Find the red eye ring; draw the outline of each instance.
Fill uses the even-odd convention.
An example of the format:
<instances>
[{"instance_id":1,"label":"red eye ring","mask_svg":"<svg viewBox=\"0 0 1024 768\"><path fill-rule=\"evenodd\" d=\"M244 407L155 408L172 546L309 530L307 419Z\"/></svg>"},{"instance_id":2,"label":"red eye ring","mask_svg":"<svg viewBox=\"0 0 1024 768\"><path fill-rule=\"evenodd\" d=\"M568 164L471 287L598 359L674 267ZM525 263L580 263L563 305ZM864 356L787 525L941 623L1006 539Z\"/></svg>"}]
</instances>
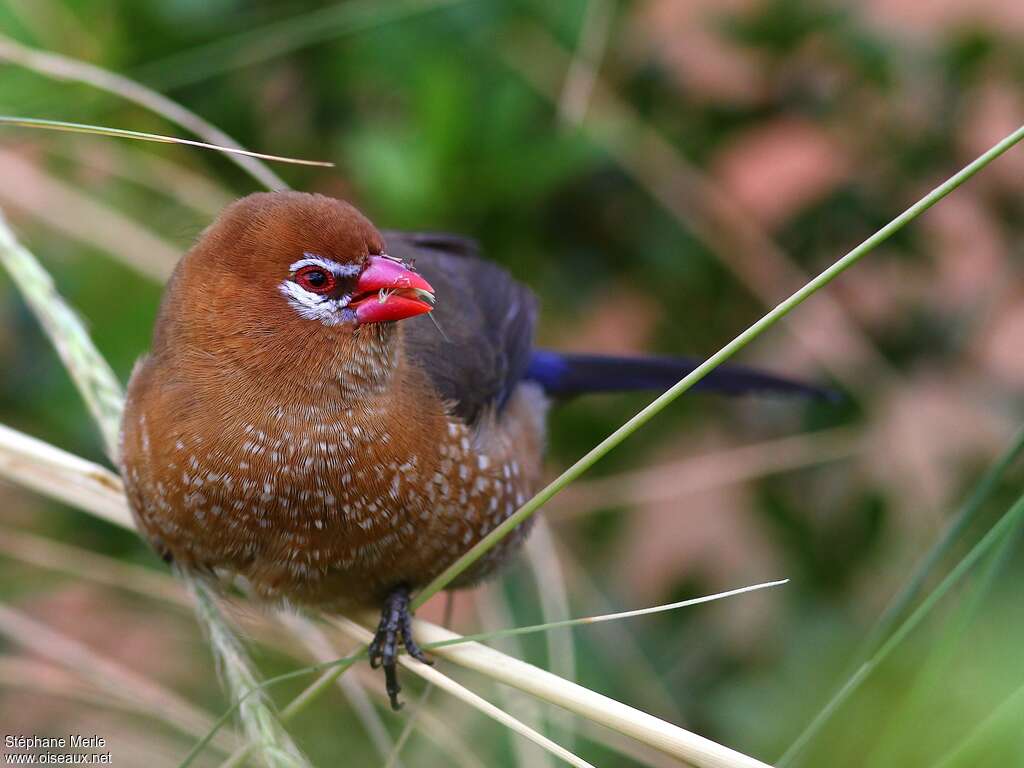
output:
<instances>
[{"instance_id":1,"label":"red eye ring","mask_svg":"<svg viewBox=\"0 0 1024 768\"><path fill-rule=\"evenodd\" d=\"M335 275L325 268L315 265L306 265L296 271L294 277L295 282L305 290L317 294L329 294L337 287L337 280Z\"/></svg>"}]
</instances>

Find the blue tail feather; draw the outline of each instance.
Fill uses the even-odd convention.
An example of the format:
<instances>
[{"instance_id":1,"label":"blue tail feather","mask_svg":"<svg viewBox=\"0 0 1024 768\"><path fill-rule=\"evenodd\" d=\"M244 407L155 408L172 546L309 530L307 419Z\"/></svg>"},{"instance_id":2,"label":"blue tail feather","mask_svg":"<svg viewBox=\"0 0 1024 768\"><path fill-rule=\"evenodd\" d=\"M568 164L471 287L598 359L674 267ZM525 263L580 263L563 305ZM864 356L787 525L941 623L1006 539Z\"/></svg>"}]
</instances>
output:
<instances>
[{"instance_id":1,"label":"blue tail feather","mask_svg":"<svg viewBox=\"0 0 1024 768\"><path fill-rule=\"evenodd\" d=\"M702 362L694 358L632 357L561 353L548 350L534 350L524 378L538 382L551 397L563 398L589 393L668 389L693 370ZM727 365L717 367L696 385L694 389L732 395L759 393L781 394L830 399L837 395L831 390L739 365Z\"/></svg>"}]
</instances>

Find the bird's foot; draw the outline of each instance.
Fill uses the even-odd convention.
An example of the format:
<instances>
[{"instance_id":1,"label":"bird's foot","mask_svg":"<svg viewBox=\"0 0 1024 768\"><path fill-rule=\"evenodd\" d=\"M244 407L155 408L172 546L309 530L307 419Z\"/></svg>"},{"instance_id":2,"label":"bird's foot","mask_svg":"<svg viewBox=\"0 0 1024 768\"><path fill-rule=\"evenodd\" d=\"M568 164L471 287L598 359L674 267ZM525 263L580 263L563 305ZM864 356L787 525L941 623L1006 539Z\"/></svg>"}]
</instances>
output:
<instances>
[{"instance_id":1,"label":"bird's foot","mask_svg":"<svg viewBox=\"0 0 1024 768\"><path fill-rule=\"evenodd\" d=\"M382 611L381 619L374 638L369 647L369 660L373 668L384 667L386 686L392 709L398 711L402 705L398 698L401 687L398 682L396 667L399 643L405 647L407 653L414 658L426 664L433 665L416 643L412 635L412 614L409 609L410 593L408 586L402 585L393 590L386 599Z\"/></svg>"}]
</instances>

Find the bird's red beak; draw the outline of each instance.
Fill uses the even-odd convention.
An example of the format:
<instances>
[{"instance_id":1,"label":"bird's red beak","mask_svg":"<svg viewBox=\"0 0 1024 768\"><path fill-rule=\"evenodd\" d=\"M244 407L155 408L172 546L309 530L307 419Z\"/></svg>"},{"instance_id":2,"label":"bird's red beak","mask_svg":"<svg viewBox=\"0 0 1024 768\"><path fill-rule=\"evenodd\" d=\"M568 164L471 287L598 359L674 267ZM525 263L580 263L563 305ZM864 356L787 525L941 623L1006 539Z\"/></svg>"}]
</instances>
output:
<instances>
[{"instance_id":1,"label":"bird's red beak","mask_svg":"<svg viewBox=\"0 0 1024 768\"><path fill-rule=\"evenodd\" d=\"M354 309L359 323L374 323L401 320L430 312L433 308L434 290L425 279L402 262L387 256L370 256L366 265L359 277L349 307Z\"/></svg>"}]
</instances>

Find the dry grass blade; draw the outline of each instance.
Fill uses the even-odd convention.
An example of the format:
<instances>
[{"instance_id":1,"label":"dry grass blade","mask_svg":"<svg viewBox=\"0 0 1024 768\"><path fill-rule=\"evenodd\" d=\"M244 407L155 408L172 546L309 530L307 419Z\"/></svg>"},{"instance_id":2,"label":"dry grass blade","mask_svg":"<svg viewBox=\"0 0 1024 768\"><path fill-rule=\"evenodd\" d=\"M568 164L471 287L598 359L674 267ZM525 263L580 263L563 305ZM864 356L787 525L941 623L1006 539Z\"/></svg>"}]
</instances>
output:
<instances>
[{"instance_id":1,"label":"dry grass blade","mask_svg":"<svg viewBox=\"0 0 1024 768\"><path fill-rule=\"evenodd\" d=\"M171 199L205 219L217 217L220 211L236 199L236 195L223 185L180 161L167 158L145 150L137 145L108 142L102 149L93 141L75 141L66 146L62 143L48 142L43 148L47 154L59 156L74 163L78 167L134 184L158 195Z\"/></svg>"},{"instance_id":2,"label":"dry grass blade","mask_svg":"<svg viewBox=\"0 0 1024 768\"><path fill-rule=\"evenodd\" d=\"M82 676L100 689L121 697L128 697L150 716L154 716L189 736L207 732L214 719L174 693L89 648L82 643L59 632L8 605L0 604L0 634L29 651ZM238 740L228 732L218 734L216 746L227 753Z\"/></svg>"},{"instance_id":3,"label":"dry grass blade","mask_svg":"<svg viewBox=\"0 0 1024 768\"><path fill-rule=\"evenodd\" d=\"M426 644L422 647L430 650L471 641L487 642L507 637L557 629L608 622L654 614L721 600L755 591L781 586L788 583L789 579L781 579L742 587L699 597L644 608L558 621L537 625L507 628L474 635L458 636L452 640Z\"/></svg>"},{"instance_id":4,"label":"dry grass blade","mask_svg":"<svg viewBox=\"0 0 1024 768\"><path fill-rule=\"evenodd\" d=\"M64 302L58 293L50 276L26 248L17 242L0 211L0 262L7 270L52 342L87 403L90 410L100 427L109 454L115 459L121 414L124 402L121 388L116 376L96 349L78 317Z\"/></svg>"},{"instance_id":5,"label":"dry grass blade","mask_svg":"<svg viewBox=\"0 0 1024 768\"><path fill-rule=\"evenodd\" d=\"M309 12L272 22L262 27L243 31L234 36L224 37L193 49L180 52L146 66L137 73L145 81L156 82L166 89L195 83L214 75L236 68L255 64L319 42L379 26L433 10L462 3L467 0L391 0L385 4L377 0L349 0L343 3L332 3Z\"/></svg>"},{"instance_id":6,"label":"dry grass blade","mask_svg":"<svg viewBox=\"0 0 1024 768\"><path fill-rule=\"evenodd\" d=\"M284 728L273 709L268 696L260 687L260 681L244 649L220 611L214 587L201 578L185 578L185 582L192 594L203 626L206 630L229 689L239 702L240 719L249 742L260 745L262 761L270 768L313 768Z\"/></svg>"},{"instance_id":7,"label":"dry grass blade","mask_svg":"<svg viewBox=\"0 0 1024 768\"><path fill-rule=\"evenodd\" d=\"M766 768L766 764L614 700L476 642L463 642L460 636L437 625L421 620L415 620L415 635L425 646L432 645L430 652L446 660L483 674L492 679L514 687L634 738L666 754L701 768ZM344 619L337 622L339 627L356 639L365 637L368 630ZM372 626L374 617L366 616L360 620Z\"/></svg>"},{"instance_id":8,"label":"dry grass blade","mask_svg":"<svg viewBox=\"0 0 1024 768\"><path fill-rule=\"evenodd\" d=\"M688 494L752 480L773 474L792 471L850 458L859 454L863 445L859 431L848 428L838 428L763 441L759 443L721 450L645 468L612 474L589 480L582 480L567 488L546 512L556 520L618 505L634 505L671 500Z\"/></svg>"},{"instance_id":9,"label":"dry grass blade","mask_svg":"<svg viewBox=\"0 0 1024 768\"><path fill-rule=\"evenodd\" d=\"M27 564L40 568L59 571L80 580L85 579L107 587L127 589L136 594L181 607L192 607L178 583L163 573L144 567L130 564L109 556L97 554L75 546L67 545L46 537L0 525L0 554Z\"/></svg>"},{"instance_id":10,"label":"dry grass blade","mask_svg":"<svg viewBox=\"0 0 1024 768\"><path fill-rule=\"evenodd\" d=\"M241 150L241 146L224 132L174 101L128 78L72 58L29 48L7 37L0 36L0 57L49 77L84 83L124 98L148 109L202 138L210 144ZM228 156L268 189L287 189L288 185L256 157L235 154Z\"/></svg>"},{"instance_id":11,"label":"dry grass blade","mask_svg":"<svg viewBox=\"0 0 1024 768\"><path fill-rule=\"evenodd\" d=\"M514 619L501 582L491 582L483 587L479 599L474 600L473 604L484 631L490 633L514 625ZM498 686L496 694L503 710L540 732L550 732L545 726L546 712L539 701L519 695L503 686ZM521 768L551 768L553 762L549 755L528 742L517 742L512 745L515 756L515 764ZM515 657L523 657L524 651L516 636L494 639L496 647L502 652ZM567 731L561 736L572 735L572 731Z\"/></svg>"},{"instance_id":12,"label":"dry grass blade","mask_svg":"<svg viewBox=\"0 0 1024 768\"><path fill-rule=\"evenodd\" d=\"M530 566L534 576L543 619L546 625L570 619L569 599L565 573L551 527L544 517L536 521L533 531L524 548ZM569 631L555 629L545 633L549 670L568 680L576 680L576 653L574 635ZM551 719L570 738L577 728L574 716L569 713L558 711ZM571 748L574 742L570 740L565 743Z\"/></svg>"},{"instance_id":13,"label":"dry grass blade","mask_svg":"<svg viewBox=\"0 0 1024 768\"><path fill-rule=\"evenodd\" d=\"M120 691L103 690L78 676L56 665L20 656L12 655L0 658L0 687L10 687L70 700L92 707L96 706L119 710L126 714L138 714L140 702L132 699Z\"/></svg>"},{"instance_id":14,"label":"dry grass blade","mask_svg":"<svg viewBox=\"0 0 1024 768\"><path fill-rule=\"evenodd\" d=\"M0 474L35 491L91 513L116 525L130 529L134 527L123 493L123 487L119 477L105 468L0 424Z\"/></svg>"},{"instance_id":15,"label":"dry grass blade","mask_svg":"<svg viewBox=\"0 0 1024 768\"><path fill-rule=\"evenodd\" d=\"M727 268L768 307L809 279L766 232L716 184L689 161L633 107L595 75L587 117L580 124L581 130L677 221L707 244ZM878 389L880 379L891 385L899 377L839 302L826 294L821 294L809 309L810 318L786 326L852 393ZM572 56L551 33L536 24L523 25L505 34L494 52L552 105L560 101L565 72L571 69Z\"/></svg>"},{"instance_id":16,"label":"dry grass blade","mask_svg":"<svg viewBox=\"0 0 1024 768\"><path fill-rule=\"evenodd\" d=\"M614 0L589 0L584 14L577 48L566 77L559 103L559 111L561 118L571 125L578 125L586 116L601 60L607 45L614 13Z\"/></svg>"},{"instance_id":17,"label":"dry grass blade","mask_svg":"<svg viewBox=\"0 0 1024 768\"><path fill-rule=\"evenodd\" d=\"M94 345L84 326L56 290L49 275L27 249L18 243L0 214L0 261L9 271L56 348L101 430L107 452L116 465L118 461L120 424L124 401L120 383ZM268 766L290 768L309 765L280 726L262 694L249 696L257 682L243 648L220 613L213 594L204 583L200 583L187 574L182 574L182 579L195 596L199 617L210 637L212 646L235 700L246 703L240 710L247 734L260 747L260 756ZM108 495L117 496L130 522L123 491L107 485ZM11 474L20 476L26 469L15 455ZM37 463L35 478L39 480ZM58 460L52 454L47 458Z\"/></svg>"},{"instance_id":18,"label":"dry grass blade","mask_svg":"<svg viewBox=\"0 0 1024 768\"><path fill-rule=\"evenodd\" d=\"M590 764L527 726L432 667L415 660L406 655L402 655L398 659L403 666L434 685L469 704L511 730L518 733L562 760L579 768L593 768ZM336 619L336 625L358 642L368 644L372 639L373 635L371 631L348 619Z\"/></svg>"},{"instance_id":19,"label":"dry grass blade","mask_svg":"<svg viewBox=\"0 0 1024 768\"><path fill-rule=\"evenodd\" d=\"M537 695L576 713L629 735L663 752L689 761L698 766L712 768L748 768L765 765L760 762L532 666L475 643L466 643L467 652L459 654L457 645L439 648L433 652L447 659ZM65 471L76 462L87 475L98 466L7 429L0 429L0 449L5 450L16 460L0 463L0 473L37 491L91 511L77 501L78 495L64 493L62 488L32 482L33 476L38 476L38 468L26 472L26 462L18 460L19 449L28 448L32 455L40 453L39 445L46 446L49 461ZM125 527L133 527L126 501L118 480L113 484L100 484L83 497L96 505L96 494L101 497L102 517ZM418 635L425 643L457 640L459 636L435 625L418 622Z\"/></svg>"},{"instance_id":20,"label":"dry grass blade","mask_svg":"<svg viewBox=\"0 0 1024 768\"><path fill-rule=\"evenodd\" d=\"M481 644L471 642L434 648L431 652L449 661L485 674L489 677L537 696L596 722L638 739L663 752L702 768L766 768L764 763L694 734L593 691L560 678L525 662L509 657ZM417 620L415 626L416 636L427 644L457 639L456 634L428 622Z\"/></svg>"},{"instance_id":21,"label":"dry grass blade","mask_svg":"<svg viewBox=\"0 0 1024 768\"><path fill-rule=\"evenodd\" d=\"M163 282L169 277L180 255L180 249L141 224L99 201L93 196L46 172L14 151L0 149L0 175L7 183L0 185L0 200L69 238L96 248L149 279Z\"/></svg>"},{"instance_id":22,"label":"dry grass blade","mask_svg":"<svg viewBox=\"0 0 1024 768\"><path fill-rule=\"evenodd\" d=\"M394 750L395 744L378 711L374 708L361 684L352 677L348 675L338 678L338 685L353 711L362 724L382 760L387 761ZM316 662L325 663L340 657L337 653L323 631L315 623L304 617L285 611L279 611L277 618L308 651ZM401 768L401 764L397 763L395 768Z\"/></svg>"},{"instance_id":23,"label":"dry grass blade","mask_svg":"<svg viewBox=\"0 0 1024 768\"><path fill-rule=\"evenodd\" d=\"M182 145L277 162L292 164L323 167L334 167L333 162L310 160L260 153L234 147L145 132L102 126L44 119L7 116L0 116L0 124L20 127L122 138L159 143Z\"/></svg>"}]
</instances>

